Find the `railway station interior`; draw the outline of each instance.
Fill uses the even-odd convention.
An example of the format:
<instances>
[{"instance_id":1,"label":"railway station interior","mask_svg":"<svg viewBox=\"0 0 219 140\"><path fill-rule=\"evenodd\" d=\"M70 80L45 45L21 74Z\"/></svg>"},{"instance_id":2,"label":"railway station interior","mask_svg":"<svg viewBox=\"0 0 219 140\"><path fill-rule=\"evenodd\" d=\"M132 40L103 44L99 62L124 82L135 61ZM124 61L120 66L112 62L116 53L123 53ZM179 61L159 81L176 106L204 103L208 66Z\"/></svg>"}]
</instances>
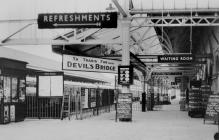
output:
<instances>
[{"instance_id":1,"label":"railway station interior","mask_svg":"<svg viewBox=\"0 0 219 140\"><path fill-rule=\"evenodd\" d=\"M51 140L66 139L95 140L99 139L107 140L112 139L119 140L138 139L161 140L219 140L219 135L219 26L219 0L213 0L112 0L100 1L96 0L92 2L85 0L67 0L68 4L61 2L48 0L44 2L37 0L15 2L11 0L3 4L11 9L0 7L0 29L0 136L7 140L47 139ZM93 24L89 22L93 20L103 20L103 23ZM84 19L85 23L76 23L69 25L70 20L76 22ZM54 24L45 24L40 22L54 22ZM105 22L112 19L108 26ZM76 26L70 28L65 26ZM28 3L29 8L25 7ZM59 22L66 23L61 25Z\"/></svg>"}]
</instances>

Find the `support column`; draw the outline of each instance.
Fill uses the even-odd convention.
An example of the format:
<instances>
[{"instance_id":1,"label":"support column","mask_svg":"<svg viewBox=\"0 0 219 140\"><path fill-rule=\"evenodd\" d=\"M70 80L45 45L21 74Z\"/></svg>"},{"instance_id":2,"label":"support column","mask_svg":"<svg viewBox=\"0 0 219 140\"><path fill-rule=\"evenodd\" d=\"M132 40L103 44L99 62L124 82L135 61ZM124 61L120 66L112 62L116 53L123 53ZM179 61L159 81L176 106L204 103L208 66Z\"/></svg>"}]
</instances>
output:
<instances>
[{"instance_id":1,"label":"support column","mask_svg":"<svg viewBox=\"0 0 219 140\"><path fill-rule=\"evenodd\" d=\"M129 44L130 40L130 30L131 20L128 18L124 18L121 23L122 29L121 38L122 36L122 65L130 65L130 51L129 47L130 48L129 46L130 42ZM122 93L129 93L130 91L130 87L129 85L127 86L122 86Z\"/></svg>"},{"instance_id":2,"label":"support column","mask_svg":"<svg viewBox=\"0 0 219 140\"><path fill-rule=\"evenodd\" d=\"M146 87L145 89L146 77L145 79L146 75L144 72L143 76L144 75L143 83L143 87L142 100L142 112L145 112L146 110L146 92L145 91Z\"/></svg>"}]
</instances>

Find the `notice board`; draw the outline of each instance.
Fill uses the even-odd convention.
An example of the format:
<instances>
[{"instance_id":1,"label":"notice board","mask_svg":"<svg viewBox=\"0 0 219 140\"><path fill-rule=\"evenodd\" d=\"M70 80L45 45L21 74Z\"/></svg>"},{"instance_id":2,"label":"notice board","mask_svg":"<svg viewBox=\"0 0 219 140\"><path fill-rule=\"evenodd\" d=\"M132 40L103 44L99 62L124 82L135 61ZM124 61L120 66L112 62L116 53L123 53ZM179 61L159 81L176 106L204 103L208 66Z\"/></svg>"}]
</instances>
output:
<instances>
[{"instance_id":1,"label":"notice board","mask_svg":"<svg viewBox=\"0 0 219 140\"><path fill-rule=\"evenodd\" d=\"M132 93L119 93L118 95L117 110L117 118L121 120L124 119L128 120L132 120Z\"/></svg>"},{"instance_id":2,"label":"notice board","mask_svg":"<svg viewBox=\"0 0 219 140\"><path fill-rule=\"evenodd\" d=\"M208 120L216 122L218 121L217 111L216 113L215 108L219 113L219 95L210 95L208 100L206 112L204 120L205 123L205 120Z\"/></svg>"}]
</instances>

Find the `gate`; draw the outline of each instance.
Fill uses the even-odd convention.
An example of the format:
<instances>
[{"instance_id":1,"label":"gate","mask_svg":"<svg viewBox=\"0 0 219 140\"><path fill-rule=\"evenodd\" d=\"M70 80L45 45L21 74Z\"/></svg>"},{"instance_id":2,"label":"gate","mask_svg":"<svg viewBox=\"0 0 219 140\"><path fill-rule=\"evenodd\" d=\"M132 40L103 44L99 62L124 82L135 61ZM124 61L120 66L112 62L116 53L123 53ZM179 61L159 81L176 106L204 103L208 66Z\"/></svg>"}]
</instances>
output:
<instances>
[{"instance_id":1,"label":"gate","mask_svg":"<svg viewBox=\"0 0 219 140\"><path fill-rule=\"evenodd\" d=\"M26 117L29 118L60 118L60 114L61 108L62 97L41 97L31 96L27 96L26 99L27 112Z\"/></svg>"},{"instance_id":2,"label":"gate","mask_svg":"<svg viewBox=\"0 0 219 140\"><path fill-rule=\"evenodd\" d=\"M96 89L86 88L89 91L87 96L87 104L88 104L87 108L84 108L85 104L85 93L83 93L85 88L83 88L74 86L65 86L64 89L64 94L70 94L71 96L70 105L70 109L71 115L75 117L77 119L82 119L93 116L96 116L106 112L111 112L109 111L115 110L114 101L114 94L113 90L107 89ZM26 98L26 117L29 118L50 119L60 119L62 102L62 96L56 96L40 97L35 94L33 95L27 95ZM91 91L93 91L94 95L91 94ZM91 99L95 97L97 99Z\"/></svg>"},{"instance_id":3,"label":"gate","mask_svg":"<svg viewBox=\"0 0 219 140\"><path fill-rule=\"evenodd\" d=\"M55 119L60 119L61 108L62 104L62 96L56 96L42 97L31 95L33 96L26 96L26 104L27 110L26 117L29 118ZM77 108L75 107L80 108L80 103L79 98L76 98L76 94L78 90L75 89L77 88L71 87L65 87L64 91L65 93L63 94L69 94L71 95L70 106L70 110L73 116L77 110L81 110L79 109L75 109Z\"/></svg>"}]
</instances>

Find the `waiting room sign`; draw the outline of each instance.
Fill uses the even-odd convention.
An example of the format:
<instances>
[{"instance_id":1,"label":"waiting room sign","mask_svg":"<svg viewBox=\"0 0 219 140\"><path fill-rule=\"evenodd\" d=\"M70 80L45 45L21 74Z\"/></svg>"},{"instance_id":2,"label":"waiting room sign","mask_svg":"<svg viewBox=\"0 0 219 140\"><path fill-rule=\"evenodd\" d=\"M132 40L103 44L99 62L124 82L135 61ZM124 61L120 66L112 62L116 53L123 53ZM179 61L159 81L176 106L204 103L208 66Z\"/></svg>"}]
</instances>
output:
<instances>
[{"instance_id":1,"label":"waiting room sign","mask_svg":"<svg viewBox=\"0 0 219 140\"><path fill-rule=\"evenodd\" d=\"M158 58L158 63L190 63L194 62L195 58L193 55L159 55Z\"/></svg>"}]
</instances>

